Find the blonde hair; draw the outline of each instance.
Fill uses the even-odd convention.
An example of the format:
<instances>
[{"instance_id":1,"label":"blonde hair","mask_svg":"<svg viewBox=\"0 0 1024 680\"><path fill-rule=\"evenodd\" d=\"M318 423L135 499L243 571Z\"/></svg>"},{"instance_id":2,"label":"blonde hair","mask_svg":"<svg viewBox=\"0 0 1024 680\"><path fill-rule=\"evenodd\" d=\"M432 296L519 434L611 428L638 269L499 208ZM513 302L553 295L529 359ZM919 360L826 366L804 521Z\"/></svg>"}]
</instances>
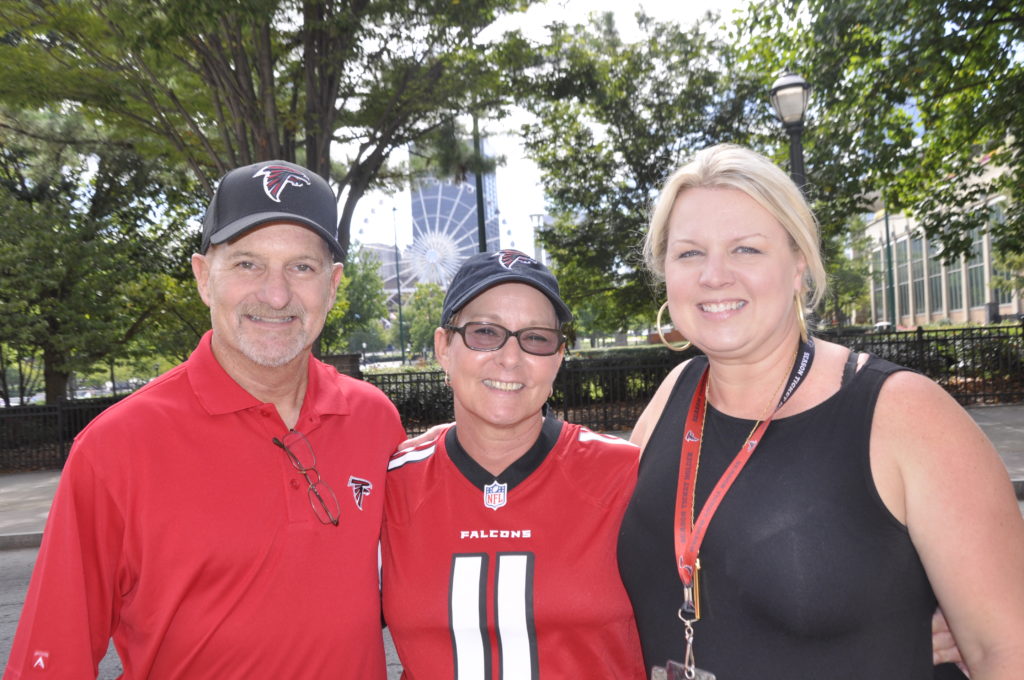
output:
<instances>
[{"instance_id":1,"label":"blonde hair","mask_svg":"<svg viewBox=\"0 0 1024 680\"><path fill-rule=\"evenodd\" d=\"M784 172L765 157L749 149L731 144L721 144L698 151L692 160L675 171L665 183L654 207L643 247L644 258L647 266L659 282L664 282L664 260L667 248L668 219L677 197L688 188L725 188L741 191L755 201L778 221L788 234L794 249L803 255L807 268L800 293L801 303L813 308L824 296L827 283L827 277L820 251L818 224L799 188Z\"/></svg>"}]
</instances>

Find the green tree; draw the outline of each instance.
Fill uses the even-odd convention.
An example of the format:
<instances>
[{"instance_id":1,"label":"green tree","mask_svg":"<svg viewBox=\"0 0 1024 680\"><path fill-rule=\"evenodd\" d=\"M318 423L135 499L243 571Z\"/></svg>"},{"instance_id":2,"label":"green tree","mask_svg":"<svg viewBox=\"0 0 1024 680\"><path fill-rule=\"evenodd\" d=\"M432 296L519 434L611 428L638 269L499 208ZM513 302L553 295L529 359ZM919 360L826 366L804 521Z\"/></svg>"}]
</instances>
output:
<instances>
[{"instance_id":1,"label":"green tree","mask_svg":"<svg viewBox=\"0 0 1024 680\"><path fill-rule=\"evenodd\" d=\"M404 320L407 325L407 343L412 353L428 356L433 354L433 343L434 331L440 324L445 292L439 285L431 283L417 285L409 299L404 306Z\"/></svg>"},{"instance_id":2,"label":"green tree","mask_svg":"<svg viewBox=\"0 0 1024 680\"><path fill-rule=\"evenodd\" d=\"M525 54L518 40L499 38L488 44L479 36L499 15L526 7L533 0L426 0L410 4L383 0L72 0L61 2L7 0L0 7L0 21L6 32L0 42L0 100L30 107L80 107L144 153L190 169L209 191L214 179L232 167L272 157L301 162L315 172L336 181L341 198L339 239L346 250L354 207L373 182L397 181L404 173L392 174L385 165L392 152L420 139L459 111L500 109L506 98L500 80L520 66ZM345 160L332 167L332 148L346 153Z\"/></svg>"},{"instance_id":3,"label":"green tree","mask_svg":"<svg viewBox=\"0 0 1024 680\"><path fill-rule=\"evenodd\" d=\"M29 353L23 348L19 348L0 342L0 399L5 407L9 407L14 403L23 404L43 387L42 362L38 354Z\"/></svg>"},{"instance_id":4,"label":"green tree","mask_svg":"<svg viewBox=\"0 0 1024 680\"><path fill-rule=\"evenodd\" d=\"M345 266L343 281L338 294L339 300L330 314L321 337L322 348L325 354L337 353L342 351L357 352L362 350L362 343L367 342L367 338L382 332L382 319L387 318L386 295L383 278L379 274L380 262L375 253L354 243ZM354 334L359 334L359 339L353 344Z\"/></svg>"},{"instance_id":5,"label":"green tree","mask_svg":"<svg viewBox=\"0 0 1024 680\"><path fill-rule=\"evenodd\" d=\"M869 301L869 265L866 254L870 251L870 240L865 234L865 227L862 219L855 217L847 228L825 243L823 255L828 276L828 293L826 298L822 300L822 315L825 325L834 326L847 325L851 312L858 309L866 308Z\"/></svg>"},{"instance_id":6,"label":"green tree","mask_svg":"<svg viewBox=\"0 0 1024 680\"><path fill-rule=\"evenodd\" d=\"M749 8L738 36L746 48L747 68L770 79L781 68L793 68L811 79L814 89L810 122L805 136L810 191L826 232L862 209L880 192L891 209L912 213L929 237L942 239L946 257L968 252L971 230L988 225L987 197L1002 193L1014 199L1024 184L1024 110L1018 103L1024 88L1024 62L1019 58L1024 44L1024 2L1011 0L971 3L954 0L863 0L810 0L791 2L760 1ZM1011 200L1005 222L992 226L993 234L1007 252L1024 252L1024 204Z\"/></svg>"},{"instance_id":7,"label":"green tree","mask_svg":"<svg viewBox=\"0 0 1024 680\"><path fill-rule=\"evenodd\" d=\"M141 366L147 366L159 358L173 364L185 361L197 345L202 335L211 328L210 312L199 296L191 270L187 266L188 256L182 256L185 267L175 269L174 273L166 273L155 279L154 284L161 289L161 304L150 316L133 344L135 348L134 355L140 358Z\"/></svg>"},{"instance_id":8,"label":"green tree","mask_svg":"<svg viewBox=\"0 0 1024 680\"><path fill-rule=\"evenodd\" d=\"M381 352L385 349L388 342L387 332L382 324L379 323L365 330L359 330L355 331L349 335L349 347L351 352L370 353L374 353Z\"/></svg>"},{"instance_id":9,"label":"green tree","mask_svg":"<svg viewBox=\"0 0 1024 680\"><path fill-rule=\"evenodd\" d=\"M470 175L493 173L498 165L504 163L504 157L492 157L477 153L471 141L471 135L461 128L457 120L452 116L442 122L413 147L410 163L410 175L415 178L429 177L449 178L456 182L465 182Z\"/></svg>"},{"instance_id":10,"label":"green tree","mask_svg":"<svg viewBox=\"0 0 1024 680\"><path fill-rule=\"evenodd\" d=\"M539 239L551 255L565 298L572 308L588 306L588 333L612 332L651 323L661 300L645 274L639 252L653 197L668 174L695 150L720 141L745 142L753 118L752 80L729 69L733 59L731 48L709 36L710 18L688 29L651 20L640 13L637 20L646 37L631 45L622 41L609 14L586 25L554 26L552 41L543 51L543 61L532 77L521 82L524 103L538 120L525 128L526 149L541 169L553 224L541 230Z\"/></svg>"},{"instance_id":11,"label":"green tree","mask_svg":"<svg viewBox=\"0 0 1024 680\"><path fill-rule=\"evenodd\" d=\"M180 230L161 209L184 202L183 195L169 196L167 187L179 186L180 178L168 177L159 162L149 162L117 145L97 143L90 156L62 140L96 134L85 123L73 117L33 116L33 135L25 136L0 127L0 206L5 217L0 234L0 321L7 344L25 356L37 349L43 357L46 399L51 402L64 396L71 372L88 370L93 364L130 356L133 341L164 300L160 279L171 269L167 255Z\"/></svg>"},{"instance_id":12,"label":"green tree","mask_svg":"<svg viewBox=\"0 0 1024 680\"><path fill-rule=\"evenodd\" d=\"M1024 296L1024 253L1006 253L995 250L995 262L996 268L1000 273L993 276L992 284L996 289L1011 293L1015 293L1019 296Z\"/></svg>"}]
</instances>

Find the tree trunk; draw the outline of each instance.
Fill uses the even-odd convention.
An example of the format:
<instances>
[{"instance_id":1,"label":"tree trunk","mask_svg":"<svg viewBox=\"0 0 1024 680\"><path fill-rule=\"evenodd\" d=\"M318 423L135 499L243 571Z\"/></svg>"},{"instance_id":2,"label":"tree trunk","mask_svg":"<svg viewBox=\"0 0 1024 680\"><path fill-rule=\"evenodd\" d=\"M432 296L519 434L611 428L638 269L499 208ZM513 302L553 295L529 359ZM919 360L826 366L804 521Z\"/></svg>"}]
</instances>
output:
<instances>
[{"instance_id":1,"label":"tree trunk","mask_svg":"<svg viewBox=\"0 0 1024 680\"><path fill-rule=\"evenodd\" d=\"M70 372L57 370L55 367L64 363L64 358L58 351L48 348L43 352L44 368L44 378L46 403L51 405L66 397L66 393Z\"/></svg>"}]
</instances>

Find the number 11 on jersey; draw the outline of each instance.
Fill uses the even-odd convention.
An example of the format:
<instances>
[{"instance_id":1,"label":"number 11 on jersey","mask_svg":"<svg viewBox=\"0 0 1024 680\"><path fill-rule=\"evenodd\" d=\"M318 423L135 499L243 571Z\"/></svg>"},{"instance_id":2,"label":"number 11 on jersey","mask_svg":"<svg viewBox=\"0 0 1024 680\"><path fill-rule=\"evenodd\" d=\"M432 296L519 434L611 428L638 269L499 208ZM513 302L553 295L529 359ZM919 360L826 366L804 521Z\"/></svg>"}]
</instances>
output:
<instances>
[{"instance_id":1,"label":"number 11 on jersey","mask_svg":"<svg viewBox=\"0 0 1024 680\"><path fill-rule=\"evenodd\" d=\"M449 592L449 620L457 680L513 680L539 678L533 597L534 554L525 552L498 552L496 556L493 576L490 570L490 557L485 552L453 555ZM492 649L489 623L492 619L496 633L500 677L493 678ZM489 605L494 606L489 617Z\"/></svg>"}]
</instances>

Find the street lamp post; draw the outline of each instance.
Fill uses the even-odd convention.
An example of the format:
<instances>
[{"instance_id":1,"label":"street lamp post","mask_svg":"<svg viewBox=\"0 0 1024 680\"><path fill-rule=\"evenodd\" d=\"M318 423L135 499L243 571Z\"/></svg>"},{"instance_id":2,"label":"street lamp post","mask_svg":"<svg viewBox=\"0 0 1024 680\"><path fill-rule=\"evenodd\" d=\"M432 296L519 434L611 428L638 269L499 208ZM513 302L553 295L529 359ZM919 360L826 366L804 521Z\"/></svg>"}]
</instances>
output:
<instances>
[{"instance_id":1,"label":"street lamp post","mask_svg":"<svg viewBox=\"0 0 1024 680\"><path fill-rule=\"evenodd\" d=\"M393 205L393 227L395 243L395 264L398 316L399 331L398 335L400 348L401 361L404 366L405 360L405 348L403 328L402 303L401 294L401 285L400 281L401 277L400 268L401 255L398 242L397 229L397 207Z\"/></svg>"},{"instance_id":2,"label":"street lamp post","mask_svg":"<svg viewBox=\"0 0 1024 680\"><path fill-rule=\"evenodd\" d=\"M894 276L890 227L889 214L884 192L882 196L883 201L885 236L886 274L886 307L888 312L887 316L890 323L890 330L896 330L896 317L894 287Z\"/></svg>"},{"instance_id":3,"label":"street lamp post","mask_svg":"<svg viewBox=\"0 0 1024 680\"><path fill-rule=\"evenodd\" d=\"M479 252L483 253L487 251L487 245L486 222L484 201L483 174L481 168L478 166L474 173L476 199L478 234L478 244ZM481 144L477 115L474 112L472 116L473 130L473 136L474 152L478 165L482 165Z\"/></svg>"},{"instance_id":4,"label":"street lamp post","mask_svg":"<svg viewBox=\"0 0 1024 680\"><path fill-rule=\"evenodd\" d=\"M794 73L786 71L776 80L770 89L770 98L777 115L790 137L790 176L803 192L806 183L801 136L811 87L804 78Z\"/></svg>"}]
</instances>

